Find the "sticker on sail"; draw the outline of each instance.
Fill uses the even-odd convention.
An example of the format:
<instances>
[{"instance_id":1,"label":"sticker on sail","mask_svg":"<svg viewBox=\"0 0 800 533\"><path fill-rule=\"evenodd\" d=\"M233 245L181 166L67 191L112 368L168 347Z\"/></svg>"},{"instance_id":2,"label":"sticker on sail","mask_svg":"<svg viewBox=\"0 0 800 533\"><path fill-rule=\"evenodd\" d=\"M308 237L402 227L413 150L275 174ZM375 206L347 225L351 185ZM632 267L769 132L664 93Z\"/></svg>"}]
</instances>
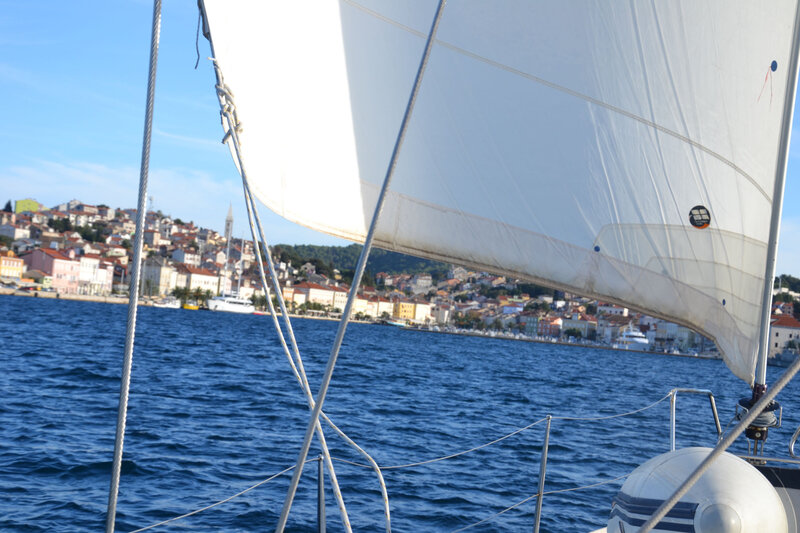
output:
<instances>
[{"instance_id":1,"label":"sticker on sail","mask_svg":"<svg viewBox=\"0 0 800 533\"><path fill-rule=\"evenodd\" d=\"M709 212L707 208L701 205L699 205L692 208L689 215L689 220L692 225L697 228L702 229L706 228L710 225L711 217Z\"/></svg>"}]
</instances>

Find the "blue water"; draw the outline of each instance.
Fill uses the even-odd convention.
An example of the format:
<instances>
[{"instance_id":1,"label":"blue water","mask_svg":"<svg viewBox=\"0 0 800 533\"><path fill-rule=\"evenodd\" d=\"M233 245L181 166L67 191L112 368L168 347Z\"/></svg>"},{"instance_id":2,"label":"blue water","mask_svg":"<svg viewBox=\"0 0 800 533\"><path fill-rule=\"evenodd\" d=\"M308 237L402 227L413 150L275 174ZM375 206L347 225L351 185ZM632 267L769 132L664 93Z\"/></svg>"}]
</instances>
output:
<instances>
[{"instance_id":1,"label":"blue water","mask_svg":"<svg viewBox=\"0 0 800 533\"><path fill-rule=\"evenodd\" d=\"M716 361L407 331L391 327L354 324L349 327L324 411L383 466L409 463L452 454L493 440L548 415L584 417L622 413L650 405L674 387L708 388L715 392L724 425L731 418L735 401L749 390ZM140 308L116 530L129 531L203 507L234 494L294 464L308 418L306 405L267 317L149 308ZM0 296L0 517L0 531L97 531L104 527L114 439L127 306ZM544 423L492 446L451 460L418 467L385 471L395 532L452 531L488 517L536 493ZM557 490L596 483L623 475L648 458L669 449L668 401L634 416L600 422L553 420L545 490ZM286 474L230 502L153 531L270 531L275 525L290 477ZM604 525L618 482L581 491L549 495L544 498L542 532L586 532ZM355 531L384 531L380 492L372 471L337 462L337 472ZM294 325L312 388L316 392L336 329L333 321L295 320ZM714 440L713 424L706 398L686 396L678 400L678 445L711 445ZM306 467L287 530L316 531L316 462ZM779 397L785 407L783 428L772 431L767 446L769 454L784 454L786 442L800 421L796 382ZM529 531L533 528L534 499L470 531ZM326 429L332 456L361 463L361 459ZM329 483L327 501L328 531L342 531ZM770 368L770 383L782 370Z\"/></svg>"}]
</instances>

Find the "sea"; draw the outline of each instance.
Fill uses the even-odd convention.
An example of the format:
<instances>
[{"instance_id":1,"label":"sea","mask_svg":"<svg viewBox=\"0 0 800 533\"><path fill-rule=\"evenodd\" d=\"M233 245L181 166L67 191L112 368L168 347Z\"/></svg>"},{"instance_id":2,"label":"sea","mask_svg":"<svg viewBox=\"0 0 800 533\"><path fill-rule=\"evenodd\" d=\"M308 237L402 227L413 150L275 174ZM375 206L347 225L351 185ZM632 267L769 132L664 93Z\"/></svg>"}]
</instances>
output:
<instances>
[{"instance_id":1,"label":"sea","mask_svg":"<svg viewBox=\"0 0 800 533\"><path fill-rule=\"evenodd\" d=\"M552 415L540 532L590 532L605 525L614 496L632 468L670 447L668 391L676 387L713 390L723 427L731 421L738 398L749 395L749 388L729 372L722 361L406 330L391 326L350 324L323 411L382 466L390 502L393 532L512 532L533 530L546 415ZM138 316L116 528L126 533L218 503L293 466L297 459L309 412L269 317L142 307ZM128 306L0 295L0 522L0 531L101 531L105 525ZM288 472L225 503L147 531L272 531L277 521L292 472ZM328 428L325 433L354 531L386 531L382 500L374 471L357 465L365 461ZM338 324L325 320L295 319L292 323L312 389L317 392ZM677 446L712 446L717 438L707 395L680 394L677 401ZM318 532L318 446L314 442L286 529L292 532ZM786 456L788 441L800 422L799 385L795 381L778 397L783 406L782 428L771 430L766 454ZM326 532L344 530L327 475L324 492ZM733 450L745 454L747 441L739 440ZM769 368L770 383L784 370Z\"/></svg>"}]
</instances>

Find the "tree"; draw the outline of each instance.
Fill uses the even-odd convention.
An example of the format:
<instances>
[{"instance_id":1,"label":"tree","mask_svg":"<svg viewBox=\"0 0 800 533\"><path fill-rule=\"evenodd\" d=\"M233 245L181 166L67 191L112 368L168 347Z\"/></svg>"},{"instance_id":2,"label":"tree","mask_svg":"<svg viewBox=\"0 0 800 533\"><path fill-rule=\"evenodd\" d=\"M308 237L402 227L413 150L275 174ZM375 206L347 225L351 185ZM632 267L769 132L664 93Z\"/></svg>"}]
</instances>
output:
<instances>
[{"instance_id":1,"label":"tree","mask_svg":"<svg viewBox=\"0 0 800 533\"><path fill-rule=\"evenodd\" d=\"M4 212L13 212L12 206L10 200L8 200L5 205L3 209Z\"/></svg>"},{"instance_id":2,"label":"tree","mask_svg":"<svg viewBox=\"0 0 800 533\"><path fill-rule=\"evenodd\" d=\"M190 296L199 304L204 304L211 295L210 291L204 291L202 288L198 287L193 290Z\"/></svg>"},{"instance_id":3,"label":"tree","mask_svg":"<svg viewBox=\"0 0 800 533\"><path fill-rule=\"evenodd\" d=\"M181 304L185 304L189 296L189 292L188 288L184 287L175 287L172 291L172 295L180 300Z\"/></svg>"},{"instance_id":4,"label":"tree","mask_svg":"<svg viewBox=\"0 0 800 533\"><path fill-rule=\"evenodd\" d=\"M69 231L73 231L74 227L68 218L62 218L58 219L55 218L48 220L47 225L56 231L61 233Z\"/></svg>"},{"instance_id":5,"label":"tree","mask_svg":"<svg viewBox=\"0 0 800 533\"><path fill-rule=\"evenodd\" d=\"M153 281L149 279L145 279L144 281L143 288L143 295L148 296L152 296L154 287Z\"/></svg>"},{"instance_id":6,"label":"tree","mask_svg":"<svg viewBox=\"0 0 800 533\"><path fill-rule=\"evenodd\" d=\"M576 328L569 328L563 332L563 336L568 337L581 338L582 334L580 330Z\"/></svg>"}]
</instances>

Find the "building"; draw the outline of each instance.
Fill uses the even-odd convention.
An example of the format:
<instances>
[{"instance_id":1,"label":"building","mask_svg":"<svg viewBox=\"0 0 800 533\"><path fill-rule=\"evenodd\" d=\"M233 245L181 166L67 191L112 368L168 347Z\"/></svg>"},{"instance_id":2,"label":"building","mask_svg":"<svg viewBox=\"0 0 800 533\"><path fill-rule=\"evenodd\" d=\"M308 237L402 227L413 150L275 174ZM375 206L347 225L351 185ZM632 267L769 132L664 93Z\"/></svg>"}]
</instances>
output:
<instances>
[{"instance_id":1,"label":"building","mask_svg":"<svg viewBox=\"0 0 800 533\"><path fill-rule=\"evenodd\" d=\"M787 344L794 343L796 347L800 347L800 322L791 315L773 315L772 317L770 329L768 358L772 358L786 348Z\"/></svg>"},{"instance_id":2,"label":"building","mask_svg":"<svg viewBox=\"0 0 800 533\"><path fill-rule=\"evenodd\" d=\"M627 308L623 307L613 304L598 302L597 307L597 311L599 315L612 315L624 317L628 317L629 311Z\"/></svg>"},{"instance_id":3,"label":"building","mask_svg":"<svg viewBox=\"0 0 800 533\"><path fill-rule=\"evenodd\" d=\"M30 238L30 230L18 224L4 224L0 226L0 235L8 237L13 240L24 239Z\"/></svg>"},{"instance_id":4,"label":"building","mask_svg":"<svg viewBox=\"0 0 800 533\"><path fill-rule=\"evenodd\" d=\"M432 308L431 304L425 301L417 300L413 303L415 304L413 321L419 323L429 323L432 319Z\"/></svg>"},{"instance_id":5,"label":"building","mask_svg":"<svg viewBox=\"0 0 800 533\"><path fill-rule=\"evenodd\" d=\"M80 266L79 270L78 289L78 294L97 295L107 295L111 293L113 282L113 264L104 260L98 255L87 254L82 256L78 259Z\"/></svg>"},{"instance_id":6,"label":"building","mask_svg":"<svg viewBox=\"0 0 800 533\"><path fill-rule=\"evenodd\" d=\"M54 250L38 248L26 253L22 257L28 270L38 270L52 278L52 288L62 294L78 294L80 270L80 262L74 260L74 252L70 250L68 256Z\"/></svg>"},{"instance_id":7,"label":"building","mask_svg":"<svg viewBox=\"0 0 800 533\"><path fill-rule=\"evenodd\" d=\"M451 321L452 313L452 307L448 304L439 304L434 306L431 313L434 321L439 324L447 324Z\"/></svg>"},{"instance_id":8,"label":"building","mask_svg":"<svg viewBox=\"0 0 800 533\"><path fill-rule=\"evenodd\" d=\"M182 286L192 291L199 289L204 292L208 291L214 294L218 293L220 281L218 276L214 273L208 270L185 264L180 264L176 265L177 272L176 276L178 286ZM180 283L181 280L185 280L183 284Z\"/></svg>"},{"instance_id":9,"label":"building","mask_svg":"<svg viewBox=\"0 0 800 533\"><path fill-rule=\"evenodd\" d=\"M335 293L331 288L320 285L316 283L307 282L294 285L295 293L299 292L305 295L305 303L314 303L333 308L334 304ZM293 301L297 302L297 298Z\"/></svg>"},{"instance_id":10,"label":"building","mask_svg":"<svg viewBox=\"0 0 800 533\"><path fill-rule=\"evenodd\" d=\"M48 209L35 200L31 199L24 199L15 201L15 206L14 213L20 213L28 211L31 212L36 212Z\"/></svg>"},{"instance_id":11,"label":"building","mask_svg":"<svg viewBox=\"0 0 800 533\"><path fill-rule=\"evenodd\" d=\"M0 278L9 278L17 280L21 279L22 275L25 270L25 265L23 260L15 255L13 251L8 251L0 255Z\"/></svg>"},{"instance_id":12,"label":"building","mask_svg":"<svg viewBox=\"0 0 800 533\"><path fill-rule=\"evenodd\" d=\"M142 273L141 290L143 295L152 296L161 296L170 294L177 285L177 270L164 258L156 256L149 257L142 263Z\"/></svg>"},{"instance_id":13,"label":"building","mask_svg":"<svg viewBox=\"0 0 800 533\"><path fill-rule=\"evenodd\" d=\"M349 292L346 288L339 286L329 287L333 292L333 301L332 308L340 310L338 311L343 311L346 305L348 297Z\"/></svg>"},{"instance_id":14,"label":"building","mask_svg":"<svg viewBox=\"0 0 800 533\"><path fill-rule=\"evenodd\" d=\"M537 330L536 334L540 336L551 337L560 337L562 328L562 318L555 316L546 316L541 318L536 322L537 326Z\"/></svg>"},{"instance_id":15,"label":"building","mask_svg":"<svg viewBox=\"0 0 800 533\"><path fill-rule=\"evenodd\" d=\"M184 248L177 248L172 254L172 259L178 262L195 267L199 267L201 259L201 256L193 251L182 249Z\"/></svg>"}]
</instances>

